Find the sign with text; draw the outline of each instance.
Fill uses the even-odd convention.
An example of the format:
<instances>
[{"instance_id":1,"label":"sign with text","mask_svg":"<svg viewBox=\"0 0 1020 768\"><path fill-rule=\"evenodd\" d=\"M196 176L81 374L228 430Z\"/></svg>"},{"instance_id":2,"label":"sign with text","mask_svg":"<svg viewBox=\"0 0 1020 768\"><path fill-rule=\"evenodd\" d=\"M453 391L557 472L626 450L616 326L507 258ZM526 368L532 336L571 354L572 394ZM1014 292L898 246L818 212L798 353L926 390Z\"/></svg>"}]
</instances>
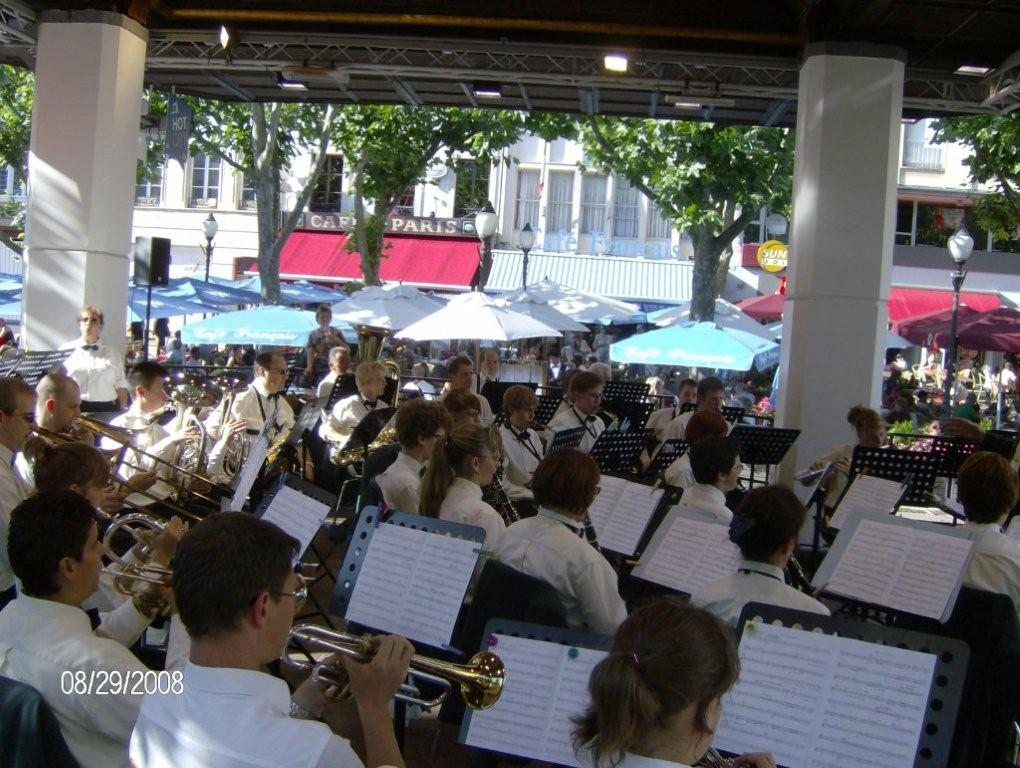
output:
<instances>
[{"instance_id":1,"label":"sign with text","mask_svg":"<svg viewBox=\"0 0 1020 768\"><path fill-rule=\"evenodd\" d=\"M165 158L176 160L182 167L186 164L188 157L188 148L192 125L192 110L189 104L175 95L171 95L168 103L165 132L164 151Z\"/></svg>"},{"instance_id":2,"label":"sign with text","mask_svg":"<svg viewBox=\"0 0 1020 768\"><path fill-rule=\"evenodd\" d=\"M424 217L392 216L387 220L386 233L443 236L475 236L474 219L470 217L461 219ZM308 212L303 214L303 222L299 228L309 230L348 232L355 227L355 216L337 213Z\"/></svg>"},{"instance_id":3,"label":"sign with text","mask_svg":"<svg viewBox=\"0 0 1020 768\"><path fill-rule=\"evenodd\" d=\"M779 272L786 268L788 261L788 249L787 245L777 240L769 240L759 246L757 253L757 259L760 266L768 272L773 273Z\"/></svg>"}]
</instances>

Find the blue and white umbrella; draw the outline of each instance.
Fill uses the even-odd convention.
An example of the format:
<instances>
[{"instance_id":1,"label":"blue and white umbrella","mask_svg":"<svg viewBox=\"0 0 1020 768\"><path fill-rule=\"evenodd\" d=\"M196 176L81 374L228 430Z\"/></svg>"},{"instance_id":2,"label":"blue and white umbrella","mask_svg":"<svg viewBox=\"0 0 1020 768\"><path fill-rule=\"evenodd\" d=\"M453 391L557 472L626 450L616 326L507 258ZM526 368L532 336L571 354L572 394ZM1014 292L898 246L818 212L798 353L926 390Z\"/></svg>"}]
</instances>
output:
<instances>
[{"instance_id":1,"label":"blue and white umbrella","mask_svg":"<svg viewBox=\"0 0 1020 768\"><path fill-rule=\"evenodd\" d=\"M154 289L149 314L150 319L156 319L205 313L209 311L206 307L181 298L170 298L158 295ZM128 309L129 321L144 321L146 316L146 288L135 287L131 289Z\"/></svg>"},{"instance_id":2,"label":"blue and white umbrella","mask_svg":"<svg viewBox=\"0 0 1020 768\"><path fill-rule=\"evenodd\" d=\"M318 286L306 281L298 281L293 283L281 282L280 287L282 300L289 304L329 304L347 299L347 294L341 291L325 288ZM232 284L232 286L243 290L256 292L261 297L261 281L259 276L254 276L245 280Z\"/></svg>"},{"instance_id":3,"label":"blue and white umbrella","mask_svg":"<svg viewBox=\"0 0 1020 768\"><path fill-rule=\"evenodd\" d=\"M742 311L738 307L723 299L719 298L715 300L715 315L713 321L718 326L746 332L772 341L772 335L768 327L761 324ZM692 322L690 316L691 301L687 301L677 306L648 313L648 321L659 327L665 327Z\"/></svg>"},{"instance_id":4,"label":"blue and white umbrella","mask_svg":"<svg viewBox=\"0 0 1020 768\"><path fill-rule=\"evenodd\" d=\"M182 328L182 342L189 345L208 344L226 344L276 346L305 346L309 333L317 327L314 312L276 305L267 305L239 311L223 313L207 319L191 323Z\"/></svg>"},{"instance_id":5,"label":"blue and white umbrella","mask_svg":"<svg viewBox=\"0 0 1020 768\"><path fill-rule=\"evenodd\" d=\"M611 344L610 356L613 361L633 364L637 363L670 366L683 366L742 371L750 369L753 365L765 367L777 361L779 346L773 342L756 335L733 329L723 328L709 322L676 325L647 332Z\"/></svg>"},{"instance_id":6,"label":"blue and white umbrella","mask_svg":"<svg viewBox=\"0 0 1020 768\"><path fill-rule=\"evenodd\" d=\"M189 277L185 278L172 279L167 287L156 289L160 296L170 298L179 298L208 307L208 311L220 311L234 309L241 305L260 304L262 300L261 295L257 292L211 282L206 282L197 278Z\"/></svg>"}]
</instances>

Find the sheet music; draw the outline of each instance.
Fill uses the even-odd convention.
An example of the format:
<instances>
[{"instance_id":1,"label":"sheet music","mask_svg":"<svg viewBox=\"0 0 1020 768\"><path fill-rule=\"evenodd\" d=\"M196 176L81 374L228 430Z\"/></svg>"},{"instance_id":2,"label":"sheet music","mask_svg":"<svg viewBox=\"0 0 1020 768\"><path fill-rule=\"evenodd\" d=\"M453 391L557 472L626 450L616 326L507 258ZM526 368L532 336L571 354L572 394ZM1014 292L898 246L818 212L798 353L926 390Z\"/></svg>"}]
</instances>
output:
<instances>
[{"instance_id":1,"label":"sheet music","mask_svg":"<svg viewBox=\"0 0 1020 768\"><path fill-rule=\"evenodd\" d=\"M718 579L735 573L741 560L739 548L729 540L728 526L689 518L681 514L682 506L672 511L647 549L633 572L634 576L690 594Z\"/></svg>"},{"instance_id":2,"label":"sheet music","mask_svg":"<svg viewBox=\"0 0 1020 768\"><path fill-rule=\"evenodd\" d=\"M268 453L269 443L264 433L256 437L252 444L245 462L237 476L235 488L228 510L235 513L241 510L264 463Z\"/></svg>"},{"instance_id":3,"label":"sheet music","mask_svg":"<svg viewBox=\"0 0 1020 768\"><path fill-rule=\"evenodd\" d=\"M627 555L633 554L649 521L654 513L664 493L663 489L658 489L610 476L602 476L600 483L601 490L589 508L589 515L597 533L600 547Z\"/></svg>"},{"instance_id":4,"label":"sheet music","mask_svg":"<svg viewBox=\"0 0 1020 768\"><path fill-rule=\"evenodd\" d=\"M714 746L727 752L770 751L780 765L790 768L815 768L819 766L843 766L857 768L908 768L913 766L936 662L935 655L819 633L766 624L746 626L740 645L741 678L726 696Z\"/></svg>"},{"instance_id":5,"label":"sheet music","mask_svg":"<svg viewBox=\"0 0 1020 768\"><path fill-rule=\"evenodd\" d=\"M827 591L863 601L922 616L938 619L946 615L951 607L950 602L958 588L974 543L969 539L921 530L915 527L884 523L873 520L861 520L853 533L828 582Z\"/></svg>"},{"instance_id":6,"label":"sheet music","mask_svg":"<svg viewBox=\"0 0 1020 768\"><path fill-rule=\"evenodd\" d=\"M295 557L295 564L298 562L313 540L330 510L329 506L286 485L281 485L262 517L263 520L273 523L300 542L300 548Z\"/></svg>"},{"instance_id":7,"label":"sheet music","mask_svg":"<svg viewBox=\"0 0 1020 768\"><path fill-rule=\"evenodd\" d=\"M860 512L880 512L892 514L903 493L903 483L861 474L854 479L833 515L830 526L834 528L842 528L850 516Z\"/></svg>"},{"instance_id":8,"label":"sheet music","mask_svg":"<svg viewBox=\"0 0 1020 768\"><path fill-rule=\"evenodd\" d=\"M357 578L346 614L346 619L377 629L404 636L413 641L441 648L449 644L454 626L478 557L478 543L437 533L388 524L380 524L375 530Z\"/></svg>"},{"instance_id":9,"label":"sheet music","mask_svg":"<svg viewBox=\"0 0 1020 768\"><path fill-rule=\"evenodd\" d=\"M500 656L507 668L506 681L499 701L489 710L473 711L465 741L471 746L567 766L580 766L572 745L573 718L583 713L589 702L587 687L592 668L608 654L604 651L569 647L552 642L502 635L496 635L496 644L491 650Z\"/></svg>"}]
</instances>

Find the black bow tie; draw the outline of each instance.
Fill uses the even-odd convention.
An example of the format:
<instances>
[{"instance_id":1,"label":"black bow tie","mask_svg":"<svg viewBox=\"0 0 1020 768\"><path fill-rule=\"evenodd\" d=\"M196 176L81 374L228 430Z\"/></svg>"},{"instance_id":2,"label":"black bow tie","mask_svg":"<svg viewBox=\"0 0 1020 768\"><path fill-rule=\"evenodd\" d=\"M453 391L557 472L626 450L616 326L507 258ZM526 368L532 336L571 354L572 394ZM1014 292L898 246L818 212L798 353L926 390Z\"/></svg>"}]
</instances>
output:
<instances>
[{"instance_id":1,"label":"black bow tie","mask_svg":"<svg viewBox=\"0 0 1020 768\"><path fill-rule=\"evenodd\" d=\"M530 442L530 433L526 430L516 434L517 440L521 442Z\"/></svg>"},{"instance_id":2,"label":"black bow tie","mask_svg":"<svg viewBox=\"0 0 1020 768\"><path fill-rule=\"evenodd\" d=\"M423 478L427 470L427 466L423 465L419 471L419 478Z\"/></svg>"},{"instance_id":3,"label":"black bow tie","mask_svg":"<svg viewBox=\"0 0 1020 768\"><path fill-rule=\"evenodd\" d=\"M90 345L86 344L81 346L81 349L86 350L88 350L97 351L99 348L98 344L94 344Z\"/></svg>"},{"instance_id":4,"label":"black bow tie","mask_svg":"<svg viewBox=\"0 0 1020 768\"><path fill-rule=\"evenodd\" d=\"M589 415L585 417L586 422L594 422L596 418L597 417L593 415Z\"/></svg>"},{"instance_id":5,"label":"black bow tie","mask_svg":"<svg viewBox=\"0 0 1020 768\"><path fill-rule=\"evenodd\" d=\"M364 406L368 410L374 410L378 400L366 400L362 401Z\"/></svg>"},{"instance_id":6,"label":"black bow tie","mask_svg":"<svg viewBox=\"0 0 1020 768\"><path fill-rule=\"evenodd\" d=\"M266 395L266 399L270 401L277 400L282 396L281 391Z\"/></svg>"}]
</instances>

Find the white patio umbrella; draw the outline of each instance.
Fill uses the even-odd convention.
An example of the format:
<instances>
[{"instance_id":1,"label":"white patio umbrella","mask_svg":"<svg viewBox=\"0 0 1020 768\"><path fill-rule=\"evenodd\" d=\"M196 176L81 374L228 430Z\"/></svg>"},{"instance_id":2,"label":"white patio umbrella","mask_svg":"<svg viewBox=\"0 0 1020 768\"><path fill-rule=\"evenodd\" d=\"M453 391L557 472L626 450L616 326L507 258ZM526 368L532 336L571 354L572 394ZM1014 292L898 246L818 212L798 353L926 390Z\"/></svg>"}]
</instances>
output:
<instances>
[{"instance_id":1,"label":"white patio umbrella","mask_svg":"<svg viewBox=\"0 0 1020 768\"><path fill-rule=\"evenodd\" d=\"M715 313L714 322L717 326L738 330L757 335L769 340L773 340L773 334L768 326L763 325L726 300L719 298L715 300ZM659 327L663 327L690 322L690 312L691 302L687 301L672 308L649 313L648 320Z\"/></svg>"},{"instance_id":2,"label":"white patio umbrella","mask_svg":"<svg viewBox=\"0 0 1020 768\"><path fill-rule=\"evenodd\" d=\"M403 329L396 337L410 339L415 341L452 340L508 341L525 338L558 337L562 334L555 329L528 316L508 309L505 301L488 297L479 292L471 292L454 298L444 307L425 318Z\"/></svg>"},{"instance_id":3,"label":"white patio umbrella","mask_svg":"<svg viewBox=\"0 0 1020 768\"><path fill-rule=\"evenodd\" d=\"M527 315L561 332L588 332L587 327L561 312L549 304L524 291L502 297L506 300L508 309L512 311Z\"/></svg>"},{"instance_id":4,"label":"white patio umbrella","mask_svg":"<svg viewBox=\"0 0 1020 768\"><path fill-rule=\"evenodd\" d=\"M585 292L558 284L548 279L527 286L526 292L540 301L547 302L555 309L582 323L608 324L613 323L635 323L645 321L645 316L637 305Z\"/></svg>"},{"instance_id":5,"label":"white patio umbrella","mask_svg":"<svg viewBox=\"0 0 1020 768\"><path fill-rule=\"evenodd\" d=\"M443 303L427 296L414 287L399 285L369 286L352 294L348 300L333 305L333 316L353 325L360 325L391 330L400 330L435 312L443 307Z\"/></svg>"}]
</instances>

